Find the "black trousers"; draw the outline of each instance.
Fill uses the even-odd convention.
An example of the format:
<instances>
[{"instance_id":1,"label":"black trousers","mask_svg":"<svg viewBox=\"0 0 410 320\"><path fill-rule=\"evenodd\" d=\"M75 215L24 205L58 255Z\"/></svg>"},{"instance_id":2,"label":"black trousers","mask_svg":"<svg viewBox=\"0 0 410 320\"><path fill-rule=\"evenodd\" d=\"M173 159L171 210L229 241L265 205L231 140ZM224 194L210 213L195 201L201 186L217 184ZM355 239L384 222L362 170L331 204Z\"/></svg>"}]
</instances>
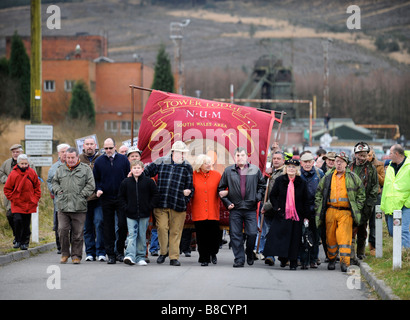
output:
<instances>
[{"instance_id":1,"label":"black trousers","mask_svg":"<svg viewBox=\"0 0 410 320\"><path fill-rule=\"evenodd\" d=\"M203 220L201 221L194 221L197 238L197 241L199 256L198 262L211 262L211 255L215 255L218 253L221 240L219 225L219 220Z\"/></svg>"},{"instance_id":2,"label":"black trousers","mask_svg":"<svg viewBox=\"0 0 410 320\"><path fill-rule=\"evenodd\" d=\"M31 233L30 229L31 219L31 214L13 213L13 221L14 225L15 237L16 242L20 243L21 244L29 244L30 235Z\"/></svg>"},{"instance_id":3,"label":"black trousers","mask_svg":"<svg viewBox=\"0 0 410 320\"><path fill-rule=\"evenodd\" d=\"M102 198L101 202L103 214L104 228L104 244L106 253L109 257L114 258L118 255L124 255L125 243L127 235L127 223L125 214L120 208L118 199L106 198ZM115 216L117 216L118 238L116 238L116 229Z\"/></svg>"}]
</instances>

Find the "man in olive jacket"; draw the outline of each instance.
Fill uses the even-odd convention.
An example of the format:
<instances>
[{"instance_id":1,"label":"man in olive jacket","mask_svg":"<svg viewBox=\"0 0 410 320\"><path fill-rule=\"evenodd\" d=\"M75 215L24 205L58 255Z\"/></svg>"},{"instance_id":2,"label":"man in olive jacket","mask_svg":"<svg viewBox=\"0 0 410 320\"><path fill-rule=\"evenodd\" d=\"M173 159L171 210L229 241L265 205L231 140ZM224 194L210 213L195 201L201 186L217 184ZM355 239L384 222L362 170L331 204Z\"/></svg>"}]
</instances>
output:
<instances>
[{"instance_id":1,"label":"man in olive jacket","mask_svg":"<svg viewBox=\"0 0 410 320\"><path fill-rule=\"evenodd\" d=\"M66 152L66 163L58 168L53 178L52 185L56 199L58 214L58 229L62 252L61 263L66 263L70 254L70 230L72 235L71 244L71 257L74 264L80 263L82 256L83 244L84 226L87 209L87 198L92 195L95 189L95 183L92 170L88 165L80 162L77 149L73 148L69 148Z\"/></svg>"},{"instance_id":2,"label":"man in olive jacket","mask_svg":"<svg viewBox=\"0 0 410 320\"><path fill-rule=\"evenodd\" d=\"M349 167L350 170L355 173L361 178L365 191L366 199L362 211L361 223L353 227L352 251L351 258L355 260L355 264L357 264L356 255L358 259L363 260L365 257L365 250L367 234L367 225L377 201L379 186L377 171L373 164L366 160L370 149L369 145L365 142L360 142L355 145L354 150L355 155L353 160ZM355 244L357 241L357 249L355 254ZM374 240L372 245L375 245Z\"/></svg>"}]
</instances>

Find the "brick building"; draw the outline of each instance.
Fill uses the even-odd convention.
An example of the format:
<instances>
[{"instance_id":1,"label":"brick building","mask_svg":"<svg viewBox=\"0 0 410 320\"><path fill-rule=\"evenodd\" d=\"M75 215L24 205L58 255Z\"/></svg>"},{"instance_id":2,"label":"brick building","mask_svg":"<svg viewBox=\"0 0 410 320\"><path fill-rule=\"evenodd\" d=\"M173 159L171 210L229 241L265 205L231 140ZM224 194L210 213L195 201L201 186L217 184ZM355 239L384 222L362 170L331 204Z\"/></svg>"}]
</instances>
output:
<instances>
[{"instance_id":1,"label":"brick building","mask_svg":"<svg viewBox=\"0 0 410 320\"><path fill-rule=\"evenodd\" d=\"M66 117L71 96L71 91L76 80L82 79L87 85L95 105L96 117L96 129L103 129L108 133L123 135L129 135L131 131L131 95L130 84L148 87L152 84L154 72L152 68L146 66L139 62L115 62L108 58L108 51L107 40L104 36L88 35L79 35L75 36L43 36L42 43L42 112L43 122L56 124ZM148 93L136 89L135 94L134 132L137 133L142 114L143 107L148 99ZM6 37L6 55L9 59L11 46L11 37ZM30 37L21 37L30 57Z\"/></svg>"}]
</instances>

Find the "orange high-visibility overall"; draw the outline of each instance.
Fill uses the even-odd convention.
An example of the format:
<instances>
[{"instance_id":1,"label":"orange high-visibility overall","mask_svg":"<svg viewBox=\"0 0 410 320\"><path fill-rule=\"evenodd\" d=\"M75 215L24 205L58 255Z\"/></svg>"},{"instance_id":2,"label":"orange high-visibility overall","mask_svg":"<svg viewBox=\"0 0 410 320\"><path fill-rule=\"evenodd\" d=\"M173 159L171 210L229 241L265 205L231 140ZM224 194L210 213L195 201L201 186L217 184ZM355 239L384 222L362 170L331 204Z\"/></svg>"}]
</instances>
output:
<instances>
[{"instance_id":1,"label":"orange high-visibility overall","mask_svg":"<svg viewBox=\"0 0 410 320\"><path fill-rule=\"evenodd\" d=\"M353 219L349 207L349 203L344 173L341 177L336 176L337 173L335 169L331 183L331 189L329 201L327 202L326 221L326 238L328 254L329 259L335 259L339 250L341 264L344 263L348 266L350 265L350 258L351 248Z\"/></svg>"}]
</instances>

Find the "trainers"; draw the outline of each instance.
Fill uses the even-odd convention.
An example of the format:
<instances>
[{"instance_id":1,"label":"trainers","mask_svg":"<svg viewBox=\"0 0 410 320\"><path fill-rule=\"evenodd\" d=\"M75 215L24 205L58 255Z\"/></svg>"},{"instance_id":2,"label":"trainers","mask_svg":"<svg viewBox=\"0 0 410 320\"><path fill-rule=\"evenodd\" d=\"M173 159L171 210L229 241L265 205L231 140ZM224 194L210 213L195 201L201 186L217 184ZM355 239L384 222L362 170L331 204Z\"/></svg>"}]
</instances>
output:
<instances>
[{"instance_id":1,"label":"trainers","mask_svg":"<svg viewBox=\"0 0 410 320\"><path fill-rule=\"evenodd\" d=\"M88 255L85 259L85 261L95 261L95 257L94 257L90 255Z\"/></svg>"},{"instance_id":2,"label":"trainers","mask_svg":"<svg viewBox=\"0 0 410 320\"><path fill-rule=\"evenodd\" d=\"M98 261L105 262L106 260L106 256L105 255L101 255L99 256L98 257Z\"/></svg>"},{"instance_id":3,"label":"trainers","mask_svg":"<svg viewBox=\"0 0 410 320\"><path fill-rule=\"evenodd\" d=\"M124 263L129 265L133 265L136 263L129 257L125 257L123 260Z\"/></svg>"},{"instance_id":4,"label":"trainers","mask_svg":"<svg viewBox=\"0 0 410 320\"><path fill-rule=\"evenodd\" d=\"M142 266L146 266L148 264L143 260L141 260L137 262L136 265Z\"/></svg>"}]
</instances>

